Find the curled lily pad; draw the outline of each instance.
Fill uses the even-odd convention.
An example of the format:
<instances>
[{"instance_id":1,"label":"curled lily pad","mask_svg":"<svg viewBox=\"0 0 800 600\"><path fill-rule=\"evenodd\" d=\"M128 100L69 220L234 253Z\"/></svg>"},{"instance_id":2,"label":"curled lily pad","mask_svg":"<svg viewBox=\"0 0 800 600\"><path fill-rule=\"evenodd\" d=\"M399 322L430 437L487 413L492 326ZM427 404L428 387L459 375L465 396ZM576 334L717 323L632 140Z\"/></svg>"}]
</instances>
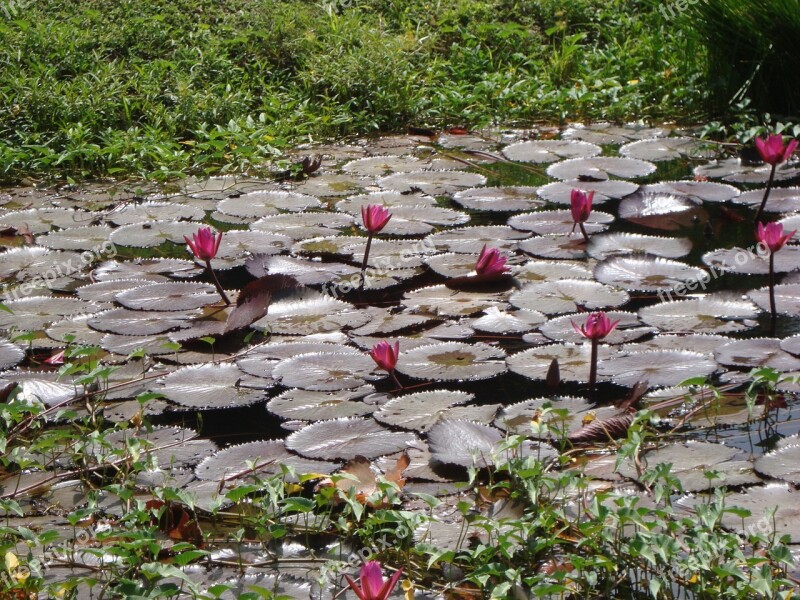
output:
<instances>
[{"instance_id":1,"label":"curled lily pad","mask_svg":"<svg viewBox=\"0 0 800 600\"><path fill-rule=\"evenodd\" d=\"M707 297L696 299L668 301L645 307L639 310L640 319L644 322L665 331L676 333L680 332L693 333L699 332L712 333L719 333L737 331L754 326L746 320L756 319L759 309L751 302L735 299ZM670 294L665 299L671 299Z\"/></svg>"},{"instance_id":2,"label":"curled lily pad","mask_svg":"<svg viewBox=\"0 0 800 600\"><path fill-rule=\"evenodd\" d=\"M715 443L694 441L670 444L645 453L641 459L643 468L651 469L660 464L671 464L670 473L680 481L683 491L701 491L724 485L730 486L750 484L759 482L746 455L739 449ZM619 472L624 476L638 480L642 477L632 459L627 459L620 464ZM705 475L710 471L716 473L716 478Z\"/></svg>"},{"instance_id":3,"label":"curled lily pad","mask_svg":"<svg viewBox=\"0 0 800 600\"><path fill-rule=\"evenodd\" d=\"M602 152L602 148L589 142L573 140L533 140L515 143L505 147L502 152L508 159L513 161L543 164L555 162L564 158L583 158L595 156Z\"/></svg>"},{"instance_id":4,"label":"curled lily pad","mask_svg":"<svg viewBox=\"0 0 800 600\"><path fill-rule=\"evenodd\" d=\"M416 431L426 431L442 418L448 418L448 412L450 408L468 403L473 399L475 395L465 392L442 390L435 390L415 393L398 396L381 406L374 416L377 421L393 426Z\"/></svg>"},{"instance_id":5,"label":"curled lily pad","mask_svg":"<svg viewBox=\"0 0 800 600\"><path fill-rule=\"evenodd\" d=\"M524 231L531 231L540 235L573 233L577 229L571 212L566 210L557 210L555 211L544 211L515 215L508 220L508 225ZM589 234L605 230L614 219L612 215L599 211L592 211L588 218L584 223L584 227Z\"/></svg>"},{"instance_id":6,"label":"curled lily pad","mask_svg":"<svg viewBox=\"0 0 800 600\"><path fill-rule=\"evenodd\" d=\"M199 479L208 481L235 480L246 483L248 476L257 476L263 478L282 473L282 466L290 467L296 474L317 473L329 474L337 467L336 463L326 461L303 458L286 450L283 440L265 440L230 446L208 457L195 467L195 474ZM295 476L288 480L296 480Z\"/></svg>"},{"instance_id":7,"label":"curled lily pad","mask_svg":"<svg viewBox=\"0 0 800 600\"><path fill-rule=\"evenodd\" d=\"M792 483L796 485L800 483L800 438L797 434L778 441L774 450L759 457L755 462L754 466L757 471L769 477Z\"/></svg>"},{"instance_id":8,"label":"curled lily pad","mask_svg":"<svg viewBox=\"0 0 800 600\"><path fill-rule=\"evenodd\" d=\"M156 310L179 311L190 310L220 301L215 286L209 284L189 282L174 282L172 283L159 283L136 287L132 289L123 291L116 295L116 301L124 307L134 310Z\"/></svg>"},{"instance_id":9,"label":"curled lily pad","mask_svg":"<svg viewBox=\"0 0 800 600\"><path fill-rule=\"evenodd\" d=\"M564 181L578 179L607 180L613 177L624 179L643 177L650 174L656 170L656 166L651 163L637 159L612 157L595 157L591 158L577 158L565 160L551 165L547 170L548 176Z\"/></svg>"},{"instance_id":10,"label":"curled lily pad","mask_svg":"<svg viewBox=\"0 0 800 600\"><path fill-rule=\"evenodd\" d=\"M620 204L618 214L620 218L648 227L669 231L691 226L698 222L704 222L708 220L708 215L705 210L687 197L664 193L640 192L625 198Z\"/></svg>"},{"instance_id":11,"label":"curled lily pad","mask_svg":"<svg viewBox=\"0 0 800 600\"><path fill-rule=\"evenodd\" d=\"M653 255L668 258L679 258L688 254L692 248L692 242L687 238L677 238L621 232L595 235L591 236L586 252L592 257L601 260L614 256L639 253Z\"/></svg>"},{"instance_id":12,"label":"curled lily pad","mask_svg":"<svg viewBox=\"0 0 800 600\"><path fill-rule=\"evenodd\" d=\"M774 291L776 311L782 314L795 315L800 314L800 284L781 284L774 287ZM747 296L757 305L765 310L770 310L769 295L769 288L765 287L757 290L750 291Z\"/></svg>"},{"instance_id":13,"label":"curled lily pad","mask_svg":"<svg viewBox=\"0 0 800 600\"><path fill-rule=\"evenodd\" d=\"M676 386L688 378L709 375L718 369L717 363L706 355L697 352L657 350L619 356L600 361L598 368L598 374L620 385L632 387L638 382L647 381L650 386Z\"/></svg>"},{"instance_id":14,"label":"curled lily pad","mask_svg":"<svg viewBox=\"0 0 800 600\"><path fill-rule=\"evenodd\" d=\"M794 357L781 348L781 340L769 338L756 338L758 339L735 340L717 348L715 355L716 360L721 364L725 365L747 367L769 367L781 372L800 370L800 359Z\"/></svg>"},{"instance_id":15,"label":"curled lily pad","mask_svg":"<svg viewBox=\"0 0 800 600\"><path fill-rule=\"evenodd\" d=\"M301 355L286 359L277 364L272 372L272 376L286 386L315 391L331 391L357 388L365 384L366 379L371 379L375 364L370 358L362 354L327 352L301 354Z\"/></svg>"},{"instance_id":16,"label":"curled lily pad","mask_svg":"<svg viewBox=\"0 0 800 600\"><path fill-rule=\"evenodd\" d=\"M507 292L470 292L453 290L443 285L438 285L407 292L404 297L403 305L417 312L426 312L434 315L445 316L466 316L474 314L492 307L502 308L507 306Z\"/></svg>"},{"instance_id":17,"label":"curled lily pad","mask_svg":"<svg viewBox=\"0 0 800 600\"><path fill-rule=\"evenodd\" d=\"M601 205L610 199L618 199L633 193L638 189L637 185L630 182L618 180L590 181L576 180L570 180L550 183L537 189L537 194L542 198L553 203L571 205L571 193L574 188L587 193L594 192L593 201L593 206Z\"/></svg>"},{"instance_id":18,"label":"curled lily pad","mask_svg":"<svg viewBox=\"0 0 800 600\"><path fill-rule=\"evenodd\" d=\"M250 192L239 196L225 199L219 202L217 210L228 215L250 218L257 218L278 214L280 210L298 212L311 208L317 208L322 205L317 198L308 195L292 192L268 190Z\"/></svg>"},{"instance_id":19,"label":"curled lily pad","mask_svg":"<svg viewBox=\"0 0 800 600\"><path fill-rule=\"evenodd\" d=\"M109 238L113 243L122 246L141 248L150 248L159 246L165 242L184 244L184 237L190 237L197 232L198 227L196 223L187 222L157 221L158 222L136 223L120 227L112 231Z\"/></svg>"},{"instance_id":20,"label":"curled lily pad","mask_svg":"<svg viewBox=\"0 0 800 600\"><path fill-rule=\"evenodd\" d=\"M590 344L575 345L571 344L553 344L533 348L512 355L507 358L507 362L509 370L530 379L539 380L546 380L554 359L558 361L561 380L583 382L588 380L590 365ZM617 351L606 345L601 345L598 354L600 361L605 360L617 354Z\"/></svg>"},{"instance_id":21,"label":"curled lily pad","mask_svg":"<svg viewBox=\"0 0 800 600\"><path fill-rule=\"evenodd\" d=\"M716 157L716 151L707 142L689 137L663 137L661 138L640 140L628 143L620 147L619 152L622 156L656 162L674 160L682 158L702 159L708 159Z\"/></svg>"},{"instance_id":22,"label":"curled lily pad","mask_svg":"<svg viewBox=\"0 0 800 600\"><path fill-rule=\"evenodd\" d=\"M453 201L463 207L470 210L496 212L512 212L535 209L540 207L545 203L536 196L536 188L530 187L518 186L516 187L481 187L458 191L453 196Z\"/></svg>"},{"instance_id":23,"label":"curled lily pad","mask_svg":"<svg viewBox=\"0 0 800 600\"><path fill-rule=\"evenodd\" d=\"M448 230L430 235L426 238L436 249L459 253L479 254L484 245L506 251L514 249L518 241L527 238L530 234L503 226L480 226Z\"/></svg>"},{"instance_id":24,"label":"curled lily pad","mask_svg":"<svg viewBox=\"0 0 800 600\"><path fill-rule=\"evenodd\" d=\"M611 311L606 313L609 319L619 322L617 326L602 342L613 345L631 341L656 332L655 328L643 326L636 314L622 311ZM579 343L583 341L583 337L575 330L575 326L580 327L584 326L590 313L584 312L565 315L551 319L540 327L540 332L555 341Z\"/></svg>"},{"instance_id":25,"label":"curled lily pad","mask_svg":"<svg viewBox=\"0 0 800 600\"><path fill-rule=\"evenodd\" d=\"M396 368L398 372L415 378L442 381L462 381L488 379L496 376L506 371L504 350L482 343L468 344L460 342L446 342L417 348L401 353Z\"/></svg>"},{"instance_id":26,"label":"curled lily pad","mask_svg":"<svg viewBox=\"0 0 800 600\"><path fill-rule=\"evenodd\" d=\"M715 270L726 272L745 274L769 274L769 252L759 246L754 246L747 249L737 247L712 251L703 255L702 259L704 263ZM774 255L774 269L776 273L788 272L800 268L800 246L786 245Z\"/></svg>"},{"instance_id":27,"label":"curled lily pad","mask_svg":"<svg viewBox=\"0 0 800 600\"><path fill-rule=\"evenodd\" d=\"M578 280L563 280L529 284L511 295L510 301L515 307L531 310L535 310L547 314L574 312L580 307L591 310L619 306L628 301L629 297L626 292L594 281Z\"/></svg>"},{"instance_id":28,"label":"curled lily pad","mask_svg":"<svg viewBox=\"0 0 800 600\"><path fill-rule=\"evenodd\" d=\"M287 448L310 458L340 459L349 460L359 456L372 458L397 452L416 442L417 438L414 434L406 432L394 432L378 424L374 419L356 418L346 418L318 422L307 426L289 435L285 442Z\"/></svg>"},{"instance_id":29,"label":"curled lily pad","mask_svg":"<svg viewBox=\"0 0 800 600\"><path fill-rule=\"evenodd\" d=\"M710 275L704 270L681 262L658 257L636 257L616 256L601 261L595 268L595 277L599 282L630 290L648 291L671 290L679 286L690 284L696 284L700 281L706 282L710 280Z\"/></svg>"},{"instance_id":30,"label":"curled lily pad","mask_svg":"<svg viewBox=\"0 0 800 600\"><path fill-rule=\"evenodd\" d=\"M374 406L363 401L363 397L373 391L372 386L365 386L361 389L325 392L294 389L288 390L270 400L267 404L267 411L283 418L312 421L362 416L370 414L375 410Z\"/></svg>"},{"instance_id":31,"label":"curled lily pad","mask_svg":"<svg viewBox=\"0 0 800 600\"><path fill-rule=\"evenodd\" d=\"M470 320L469 324L473 329L486 332L502 334L519 333L528 332L546 321L546 317L542 313L535 311L523 309L511 312L500 311L497 307L491 307L486 310L484 315Z\"/></svg>"},{"instance_id":32,"label":"curled lily pad","mask_svg":"<svg viewBox=\"0 0 800 600\"><path fill-rule=\"evenodd\" d=\"M222 408L250 405L264 398L264 391L242 385L242 381L247 376L233 364L222 363L183 367L158 380L150 389L160 393L167 399L188 408L195 409Z\"/></svg>"}]
</instances>

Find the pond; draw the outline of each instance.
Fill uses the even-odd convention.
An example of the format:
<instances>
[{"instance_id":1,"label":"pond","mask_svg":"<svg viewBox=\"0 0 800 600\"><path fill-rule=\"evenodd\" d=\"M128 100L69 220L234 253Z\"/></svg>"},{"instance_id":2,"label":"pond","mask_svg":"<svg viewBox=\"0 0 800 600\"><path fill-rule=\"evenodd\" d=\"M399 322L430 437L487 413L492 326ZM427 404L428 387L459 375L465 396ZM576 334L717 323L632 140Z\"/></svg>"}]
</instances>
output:
<instances>
[{"instance_id":1,"label":"pond","mask_svg":"<svg viewBox=\"0 0 800 600\"><path fill-rule=\"evenodd\" d=\"M770 174L770 165L740 160L733 150L667 127L595 125L552 129L395 136L297 148L294 168L270 178L232 176L187 180L158 188L146 182L112 182L0 190L3 296L8 312L0 312L0 378L6 396L40 414L38 443L23 416L9 428L10 449L23 442L8 463L1 497L20 504L7 526L57 532L49 554L37 545L43 581L57 582L104 570L110 545L96 527L116 528L137 498L166 513L156 520L164 546L193 542L206 550L158 576L207 588L226 582L240 592L251 584L299 598L333 596L344 583L327 559L354 574L359 541L335 535L336 499L330 515L297 509L273 521L253 508L251 481L283 473L300 500L326 493L356 494L368 512L378 473L398 485L396 509L434 517L397 537L457 554L480 537L455 506L474 497L509 453L592 476L585 494L610 493L653 501L641 465L671 464L681 510L691 515L705 492L727 485L753 515L723 521L731 530L762 522L770 505L778 507L771 526L800 544L793 485L800 482L799 412L794 379L800 372L800 245L795 237L775 254L777 318L771 333L768 254L756 245L754 218ZM800 167L792 161L779 166L764 218L792 231L800 228ZM650 426L660 443L642 446L639 458L616 456L638 409L652 408ZM578 331L594 310L619 323L598 346L597 388L589 386L591 345ZM189 252L186 243L205 224L223 234L209 266ZM364 285L360 271L367 244L361 209L383 205L392 217L370 240ZM474 274L483 249L496 249L506 259L510 274L486 279ZM594 193L584 241L569 209L573 189ZM434 597L461 584L453 573L417 581L419 597ZM369 357L370 350L383 341L400 346L392 377ZM109 485L142 456L156 461L131 472L135 483L125 495ZM78 548L68 512L83 508L80 528L89 543ZM82 581L78 597L102 597L103 592ZM513 433L527 438L511 452L502 443ZM212 271L233 304L221 302ZM175 492L169 499L152 491L166 485ZM751 369L763 369L750 395ZM83 423L79 441L68 423Z\"/></svg>"}]
</instances>

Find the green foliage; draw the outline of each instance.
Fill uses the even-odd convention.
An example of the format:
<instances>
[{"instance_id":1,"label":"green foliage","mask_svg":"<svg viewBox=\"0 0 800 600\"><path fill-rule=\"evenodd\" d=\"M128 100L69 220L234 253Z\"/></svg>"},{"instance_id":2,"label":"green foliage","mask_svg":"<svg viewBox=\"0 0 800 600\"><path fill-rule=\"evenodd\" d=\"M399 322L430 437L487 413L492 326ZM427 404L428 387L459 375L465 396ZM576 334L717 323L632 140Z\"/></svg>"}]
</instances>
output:
<instances>
[{"instance_id":1,"label":"green foliage","mask_svg":"<svg viewBox=\"0 0 800 600\"><path fill-rule=\"evenodd\" d=\"M281 0L235 0L223 2L178 0L114 1L45 0L29 4L12 19L0 21L0 170L4 180L39 172L76 177L133 174L167 180L189 172L256 171L290 141L418 126L479 125L574 119L657 119L696 116L702 99L694 42L664 20L653 5L633 0L583 0L576 2L513 0L356 0L328 5Z\"/></svg>"},{"instance_id":2,"label":"green foliage","mask_svg":"<svg viewBox=\"0 0 800 600\"><path fill-rule=\"evenodd\" d=\"M746 98L752 99L752 105L758 112L792 116L800 115L800 76L795 66L800 58L800 53L796 41L800 35L800 2L796 0L705 0L701 2L691 2L686 14L686 25L698 32L708 55L708 79L715 109L718 114L726 114L732 106Z\"/></svg>"}]
</instances>

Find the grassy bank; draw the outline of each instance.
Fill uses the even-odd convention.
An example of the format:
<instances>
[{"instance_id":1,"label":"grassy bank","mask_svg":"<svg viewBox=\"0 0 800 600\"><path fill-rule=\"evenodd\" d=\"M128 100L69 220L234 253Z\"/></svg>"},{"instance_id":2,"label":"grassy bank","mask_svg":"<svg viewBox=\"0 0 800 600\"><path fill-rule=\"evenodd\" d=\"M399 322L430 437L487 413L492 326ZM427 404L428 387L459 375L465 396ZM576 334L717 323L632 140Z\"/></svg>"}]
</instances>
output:
<instances>
[{"instance_id":1,"label":"grassy bank","mask_svg":"<svg viewBox=\"0 0 800 600\"><path fill-rule=\"evenodd\" d=\"M410 125L434 127L590 119L696 119L702 94L697 54L692 42L649 1L624 0L530 1L500 0L341 0L335 4L273 0L94 0L45 0L12 4L9 19L0 12L0 175L8 179L31 173L74 176L136 174L167 178L181 173L249 168L293 140L404 129Z\"/></svg>"}]
</instances>

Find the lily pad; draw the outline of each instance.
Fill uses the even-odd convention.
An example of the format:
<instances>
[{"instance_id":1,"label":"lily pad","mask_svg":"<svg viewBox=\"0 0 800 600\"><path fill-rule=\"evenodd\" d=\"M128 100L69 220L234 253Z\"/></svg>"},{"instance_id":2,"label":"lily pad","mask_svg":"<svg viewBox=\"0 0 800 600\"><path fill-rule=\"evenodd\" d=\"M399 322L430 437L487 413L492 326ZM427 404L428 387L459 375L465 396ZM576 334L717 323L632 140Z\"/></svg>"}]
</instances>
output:
<instances>
[{"instance_id":1,"label":"lily pad","mask_svg":"<svg viewBox=\"0 0 800 600\"><path fill-rule=\"evenodd\" d=\"M593 281L575 279L529 284L511 295L510 301L515 307L531 310L535 310L547 314L552 314L577 311L579 307L590 310L620 306L629 300L628 294L621 290Z\"/></svg>"},{"instance_id":2,"label":"lily pad","mask_svg":"<svg viewBox=\"0 0 800 600\"><path fill-rule=\"evenodd\" d=\"M406 432L394 432L380 425L374 419L356 418L346 418L317 422L289 435L285 442L287 448L310 458L340 459L349 460L359 456L372 458L397 452L416 442L416 435Z\"/></svg>"},{"instance_id":3,"label":"lily pad","mask_svg":"<svg viewBox=\"0 0 800 600\"><path fill-rule=\"evenodd\" d=\"M601 260L614 256L639 253L644 254L649 254L666 258L679 258L688 254L692 248L692 242L687 238L677 238L621 232L619 233L610 233L591 236L587 249L589 256Z\"/></svg>"},{"instance_id":4,"label":"lily pad","mask_svg":"<svg viewBox=\"0 0 800 600\"><path fill-rule=\"evenodd\" d=\"M561 380L583 382L588 381L590 366L590 356L591 350L589 344L553 344L531 348L507 357L508 370L530 379L539 380L546 380L553 359L558 361ZM615 356L618 352L607 345L600 345L598 351L598 357L601 362Z\"/></svg>"},{"instance_id":5,"label":"lily pad","mask_svg":"<svg viewBox=\"0 0 800 600\"><path fill-rule=\"evenodd\" d=\"M466 404L474 399L474 395L466 392L443 390L435 390L408 394L396 397L380 407L380 409L373 415L376 420L385 424L415 431L427 431L442 418L448 418L449 409L455 406Z\"/></svg>"},{"instance_id":6,"label":"lily pad","mask_svg":"<svg viewBox=\"0 0 800 600\"><path fill-rule=\"evenodd\" d=\"M734 340L718 348L715 353L715 359L721 364L725 365L755 368L760 367L766 367L774 369L780 372L787 372L800 370L800 359L794 357L781 348L781 340L770 338L758 338L756 339Z\"/></svg>"},{"instance_id":7,"label":"lily pad","mask_svg":"<svg viewBox=\"0 0 800 600\"><path fill-rule=\"evenodd\" d=\"M365 384L366 380L374 378L372 374L375 368L375 364L371 358L361 354L328 352L313 353L303 354L283 360L276 365L272 372L273 377L287 387L295 387L306 390L319 391L331 391L357 388Z\"/></svg>"},{"instance_id":8,"label":"lily pad","mask_svg":"<svg viewBox=\"0 0 800 600\"><path fill-rule=\"evenodd\" d=\"M585 141L567 140L532 140L512 144L503 148L503 153L508 159L513 161L543 164L555 162L564 158L584 158L599 155L602 151L601 147Z\"/></svg>"},{"instance_id":9,"label":"lily pad","mask_svg":"<svg viewBox=\"0 0 800 600\"><path fill-rule=\"evenodd\" d=\"M361 389L324 392L294 389L286 391L267 402L267 410L271 413L283 418L310 421L325 420L370 415L376 407L363 401L364 396L374 391L371 386L365 386Z\"/></svg>"},{"instance_id":10,"label":"lily pad","mask_svg":"<svg viewBox=\"0 0 800 600\"><path fill-rule=\"evenodd\" d=\"M536 188L520 186L510 187L481 187L458 191L453 196L453 201L466 209L478 211L497 212L514 212L539 208L545 204L541 199L537 197Z\"/></svg>"},{"instance_id":11,"label":"lily pad","mask_svg":"<svg viewBox=\"0 0 800 600\"><path fill-rule=\"evenodd\" d=\"M515 215L508 220L509 226L525 231L531 231L540 235L559 234L565 234L579 231L574 222L571 212L566 210L557 210L553 211L542 211ZM607 229L609 224L614 221L614 217L610 214L598 211L593 211L584 223L584 227L589 235Z\"/></svg>"},{"instance_id":12,"label":"lily pad","mask_svg":"<svg viewBox=\"0 0 800 600\"><path fill-rule=\"evenodd\" d=\"M800 314L800 284L781 284L774 287L776 311L781 314L796 315ZM769 288L765 287L748 293L748 297L757 305L766 311L770 311L769 296Z\"/></svg>"},{"instance_id":13,"label":"lily pad","mask_svg":"<svg viewBox=\"0 0 800 600\"><path fill-rule=\"evenodd\" d=\"M692 226L699 222L705 222L709 219L707 212L687 197L671 194L647 192L639 192L623 199L618 210L619 217L628 221L652 228L669 231Z\"/></svg>"},{"instance_id":14,"label":"lily pad","mask_svg":"<svg viewBox=\"0 0 800 600\"><path fill-rule=\"evenodd\" d=\"M165 398L186 408L195 409L224 408L249 405L265 398L264 391L242 385L242 381L247 376L233 364L222 363L220 364L206 364L181 368L160 379L151 386L152 390L161 393Z\"/></svg>"},{"instance_id":15,"label":"lily pad","mask_svg":"<svg viewBox=\"0 0 800 600\"><path fill-rule=\"evenodd\" d=\"M675 160L680 158L701 159L707 159L714 158L717 153L708 142L689 137L663 137L655 139L648 139L627 143L619 148L619 152L622 156L655 162Z\"/></svg>"},{"instance_id":16,"label":"lily pad","mask_svg":"<svg viewBox=\"0 0 800 600\"><path fill-rule=\"evenodd\" d=\"M446 342L417 348L401 353L396 368L398 372L419 379L432 379L438 381L463 381L489 379L505 372L505 351L482 343L468 344L460 342Z\"/></svg>"},{"instance_id":17,"label":"lily pad","mask_svg":"<svg viewBox=\"0 0 800 600\"><path fill-rule=\"evenodd\" d=\"M595 157L591 158L577 158L565 160L551 165L547 170L548 176L564 181L577 179L606 180L616 177L622 179L627 179L647 176L656 170L656 166L651 163L637 159L612 157Z\"/></svg>"},{"instance_id":18,"label":"lily pad","mask_svg":"<svg viewBox=\"0 0 800 600\"><path fill-rule=\"evenodd\" d=\"M430 235L426 239L435 249L458 253L479 254L484 245L507 251L515 249L518 241L529 237L528 233L518 231L510 227L500 226L480 226L448 230Z\"/></svg>"},{"instance_id":19,"label":"lily pad","mask_svg":"<svg viewBox=\"0 0 800 600\"><path fill-rule=\"evenodd\" d=\"M681 262L658 257L634 257L616 256L604 260L596 265L594 274L597 280L602 283L619 287L627 290L648 291L671 290L680 286L695 285L699 282L706 282L710 280L710 275L704 270Z\"/></svg>"},{"instance_id":20,"label":"lily pad","mask_svg":"<svg viewBox=\"0 0 800 600\"><path fill-rule=\"evenodd\" d=\"M203 307L221 301L214 286L209 284L186 282L175 282L173 283L159 283L136 287L132 289L123 291L116 295L116 301L124 307L134 310L143 310L184 311Z\"/></svg>"},{"instance_id":21,"label":"lily pad","mask_svg":"<svg viewBox=\"0 0 800 600\"><path fill-rule=\"evenodd\" d=\"M689 333L703 332L708 333L718 333L738 331L754 326L755 323L746 321L754 319L758 316L759 310L753 303L739 299L721 298L707 296L699 299L681 300L660 303L639 309L640 319L647 324L672 333L684 332Z\"/></svg>"},{"instance_id":22,"label":"lily pad","mask_svg":"<svg viewBox=\"0 0 800 600\"><path fill-rule=\"evenodd\" d=\"M542 198L550 202L569 206L571 202L571 193L573 188L587 193L594 192L593 201L593 206L599 206L611 199L619 199L635 192L640 187L630 182L618 180L588 181L580 180L563 181L553 182L539 188L536 193Z\"/></svg>"},{"instance_id":23,"label":"lily pad","mask_svg":"<svg viewBox=\"0 0 800 600\"><path fill-rule=\"evenodd\" d=\"M603 343L614 345L629 342L655 332L655 328L643 326L636 314L622 311L611 311L606 313L609 319L619 322L617 326L607 337L603 339ZM590 313L583 312L560 316L549 320L539 328L541 333L556 341L578 343L582 342L583 338L575 329L574 325L578 327L584 326Z\"/></svg>"},{"instance_id":24,"label":"lily pad","mask_svg":"<svg viewBox=\"0 0 800 600\"><path fill-rule=\"evenodd\" d=\"M419 191L432 196L437 196L452 193L462 189L470 188L486 184L486 177L480 174L461 171L427 171L423 170L404 173L398 173L377 179L377 183L382 189L402 192Z\"/></svg>"},{"instance_id":25,"label":"lily pad","mask_svg":"<svg viewBox=\"0 0 800 600\"><path fill-rule=\"evenodd\" d=\"M709 375L718 369L717 362L698 352L657 350L638 353L633 353L600 361L598 367L598 375L606 378L620 385L631 387L641 381L647 381L650 386L674 386L689 378Z\"/></svg>"},{"instance_id":26,"label":"lily pad","mask_svg":"<svg viewBox=\"0 0 800 600\"><path fill-rule=\"evenodd\" d=\"M443 285L438 285L422 288L406 293L402 302L407 307L417 312L422 312L440 316L469 316L492 307L504 308L508 305L507 298L508 294L504 292L470 292L453 290Z\"/></svg>"},{"instance_id":27,"label":"lily pad","mask_svg":"<svg viewBox=\"0 0 800 600\"><path fill-rule=\"evenodd\" d=\"M292 192L268 190L262 190L243 194L239 196L223 199L217 206L217 210L228 215L250 218L258 218L277 214L281 211L301 212L310 208L318 208L322 205L317 198L304 194Z\"/></svg>"}]
</instances>

